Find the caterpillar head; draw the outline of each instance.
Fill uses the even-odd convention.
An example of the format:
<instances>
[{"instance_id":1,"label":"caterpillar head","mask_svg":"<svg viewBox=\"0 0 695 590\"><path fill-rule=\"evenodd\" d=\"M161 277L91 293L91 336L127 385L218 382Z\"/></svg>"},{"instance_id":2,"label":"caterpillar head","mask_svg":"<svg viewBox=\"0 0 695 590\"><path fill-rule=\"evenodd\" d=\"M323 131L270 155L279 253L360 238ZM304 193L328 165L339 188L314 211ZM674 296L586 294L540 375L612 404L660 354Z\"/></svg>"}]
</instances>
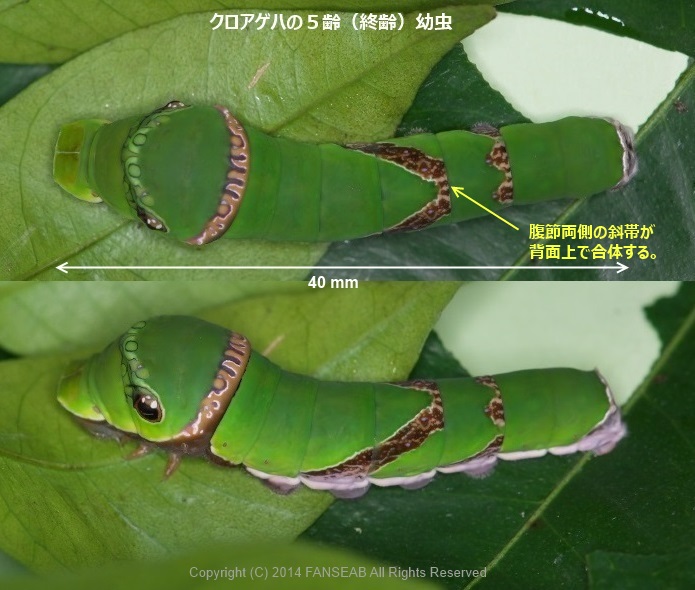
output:
<instances>
[{"instance_id":1,"label":"caterpillar head","mask_svg":"<svg viewBox=\"0 0 695 590\"><path fill-rule=\"evenodd\" d=\"M192 448L204 447L221 419L239 384L250 354L250 347L244 337L194 317L163 316L137 323L102 351L80 365L70 366L59 385L58 401L68 410L83 420L99 423L151 442L187 443Z\"/></svg>"}]
</instances>

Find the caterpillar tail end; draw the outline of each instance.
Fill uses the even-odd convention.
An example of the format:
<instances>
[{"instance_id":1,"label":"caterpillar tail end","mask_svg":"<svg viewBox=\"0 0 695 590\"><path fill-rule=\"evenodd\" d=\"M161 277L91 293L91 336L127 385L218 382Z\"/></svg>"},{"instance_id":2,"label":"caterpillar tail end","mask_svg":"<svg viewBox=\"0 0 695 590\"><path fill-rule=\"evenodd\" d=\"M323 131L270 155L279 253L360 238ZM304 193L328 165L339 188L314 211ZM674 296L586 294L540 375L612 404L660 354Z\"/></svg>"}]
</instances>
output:
<instances>
[{"instance_id":1,"label":"caterpillar tail end","mask_svg":"<svg viewBox=\"0 0 695 590\"><path fill-rule=\"evenodd\" d=\"M601 421L585 436L573 445L562 446L549 449L550 453L556 455L564 455L579 451L586 452L592 452L596 455L603 455L612 451L615 447L627 434L627 429L622 419L621 411L614 398L611 388L601 373L596 369L596 374L604 386L608 403L608 407Z\"/></svg>"},{"instance_id":2,"label":"caterpillar tail end","mask_svg":"<svg viewBox=\"0 0 695 590\"><path fill-rule=\"evenodd\" d=\"M627 429L622 417L620 409L615 400L614 395L609 385L603 375L596 368L595 372L605 387L606 395L609 403L609 407L602 421L583 439L585 445L597 455L603 455L613 450L617 444L621 440L627 435Z\"/></svg>"},{"instance_id":3,"label":"caterpillar tail end","mask_svg":"<svg viewBox=\"0 0 695 590\"><path fill-rule=\"evenodd\" d=\"M65 190L80 200L95 203L103 202L101 198L92 191L87 180L88 161L92 142L98 129L109 121L94 119L87 119L63 125L60 130L54 154L53 174L56 182Z\"/></svg>"},{"instance_id":4,"label":"caterpillar tail end","mask_svg":"<svg viewBox=\"0 0 695 590\"><path fill-rule=\"evenodd\" d=\"M634 134L631 129L614 119L606 117L606 121L610 122L616 129L623 151L622 166L623 170L623 174L619 182L610 190L618 190L627 185L630 181L638 172L638 159L634 145L635 143Z\"/></svg>"}]
</instances>

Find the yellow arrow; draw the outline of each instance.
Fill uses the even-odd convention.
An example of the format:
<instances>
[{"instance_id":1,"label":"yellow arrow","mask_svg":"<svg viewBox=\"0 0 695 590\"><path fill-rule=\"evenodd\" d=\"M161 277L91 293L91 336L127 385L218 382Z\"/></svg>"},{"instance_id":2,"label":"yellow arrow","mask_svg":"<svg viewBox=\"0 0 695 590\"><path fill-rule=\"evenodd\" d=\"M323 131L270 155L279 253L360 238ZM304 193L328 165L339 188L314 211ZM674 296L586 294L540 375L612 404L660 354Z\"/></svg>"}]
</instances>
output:
<instances>
[{"instance_id":1,"label":"yellow arrow","mask_svg":"<svg viewBox=\"0 0 695 590\"><path fill-rule=\"evenodd\" d=\"M451 189L453 191L457 198L461 196L465 197L486 211L499 219L516 230L519 231L518 227L483 205L471 197L467 195L463 192L463 187L452 186Z\"/></svg>"}]
</instances>

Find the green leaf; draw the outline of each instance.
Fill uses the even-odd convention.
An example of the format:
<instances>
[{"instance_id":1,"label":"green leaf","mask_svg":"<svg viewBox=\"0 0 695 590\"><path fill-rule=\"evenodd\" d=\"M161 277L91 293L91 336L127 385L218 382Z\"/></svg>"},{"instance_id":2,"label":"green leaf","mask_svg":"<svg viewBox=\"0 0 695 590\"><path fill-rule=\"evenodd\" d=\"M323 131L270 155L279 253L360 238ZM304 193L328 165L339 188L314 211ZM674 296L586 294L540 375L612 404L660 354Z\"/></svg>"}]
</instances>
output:
<instances>
[{"instance_id":1,"label":"green leaf","mask_svg":"<svg viewBox=\"0 0 695 590\"><path fill-rule=\"evenodd\" d=\"M420 232L377 236L348 243L333 243L319 265L487 266L508 265L529 265L529 245L543 240L528 240L529 224L584 224L608 226L631 223L654 228L654 234L649 239L623 240L616 243L645 245L657 258L641 260L636 254L631 258L581 261L576 247L581 244L592 248L600 242L607 248L610 240L569 241L552 239L549 243L574 247L577 260L561 261L567 264L615 265L617 260L629 266L629 270L620 274L610 271L536 271L532 272L491 270L457 271L402 270L385 275L392 279L494 279L505 278L543 280L655 280L692 279L695 275L695 215L693 207L695 192L695 135L691 132L695 125L695 63L682 76L674 89L637 133L637 149L641 167L636 178L623 190L601 194L579 201L562 201L507 210L502 215L522 230L515 231L491 216ZM460 49L454 49L434 70L418 94L400 129L406 131L412 126L437 130L467 126L480 120L502 124L525 119L514 112L503 97L491 89ZM383 271L362 270L322 273L332 277L384 278ZM459 106L465 97L472 97L470 102L485 107Z\"/></svg>"},{"instance_id":2,"label":"green leaf","mask_svg":"<svg viewBox=\"0 0 695 590\"><path fill-rule=\"evenodd\" d=\"M587 562L590 582L592 587L596 590L607 590L618 588L625 590L649 590L653 588L692 588L695 584L695 570L692 566L695 556L695 552L692 548L681 552L662 554L626 554L611 552L597 551L589 554Z\"/></svg>"},{"instance_id":3,"label":"green leaf","mask_svg":"<svg viewBox=\"0 0 695 590\"><path fill-rule=\"evenodd\" d=\"M588 26L617 35L628 37L667 49L695 56L695 37L693 33L695 26L695 3L684 1L667 4L649 1L621 0L593 0L585 5L580 5L572 0L519 0L503 8L504 12L553 18L579 25Z\"/></svg>"},{"instance_id":4,"label":"green leaf","mask_svg":"<svg viewBox=\"0 0 695 590\"><path fill-rule=\"evenodd\" d=\"M32 355L65 353L84 350L105 345L114 335L124 331L137 320L159 314L194 313L212 306L231 303L242 298L261 294L305 290L307 284L296 282L237 282L205 281L189 282L183 281L178 283L154 282L94 283L87 288L81 283L0 283L0 346L20 355Z\"/></svg>"},{"instance_id":5,"label":"green leaf","mask_svg":"<svg viewBox=\"0 0 695 590\"><path fill-rule=\"evenodd\" d=\"M279 588L290 590L318 589L327 590L433 590L441 587L421 579L404 579L395 572L391 573L388 565L348 552L318 547L306 543L282 544L256 544L211 546L203 550L189 551L184 555L164 560L113 565L98 570L90 569L78 574L42 576L37 578L15 578L7 581L3 587L18 590L44 589L47 585L56 590L90 590L104 585L113 590L129 590L133 588L147 588L151 590L200 590L210 588L213 584L252 587L258 590L275 590Z\"/></svg>"},{"instance_id":6,"label":"green leaf","mask_svg":"<svg viewBox=\"0 0 695 590\"><path fill-rule=\"evenodd\" d=\"M93 116L115 118L146 112L175 98L188 102L225 104L245 121L273 133L304 140L341 142L389 137L429 70L454 43L494 17L494 9L486 6L447 8L453 19L453 31L419 31L407 26L401 31L356 31L346 27L338 31L310 31L293 35L277 31L252 31L238 35L210 31L209 13L184 16L130 33L96 48L46 76L0 110L0 194L0 278L72 279L76 278L121 279L140 278L132 271L110 271L58 273L53 267L67 260L74 265L298 265L313 265L326 247L321 244L296 244L222 240L198 250L175 242L104 209L73 199L54 183L51 173L54 142L60 123ZM147 279L216 278L217 271L159 271L147 273ZM298 278L303 271L273 272L273 278ZM235 278L246 278L251 273L236 273Z\"/></svg>"},{"instance_id":7,"label":"green leaf","mask_svg":"<svg viewBox=\"0 0 695 590\"><path fill-rule=\"evenodd\" d=\"M277 495L241 469L223 468L199 459L185 459L177 472L167 481L161 480L166 458L159 452L130 462L125 459L134 447L92 438L55 402L56 388L66 363L66 357L44 356L0 362L0 522L0 549L37 572L130 559L148 560L209 543L291 540L307 527L333 501L330 494L303 489L288 496ZM268 356L286 366L303 368L325 378L402 378L408 373L436 317L458 286L452 283L430 284L366 284L350 294L349 302L340 290L326 290L262 297L217 309L206 316L245 331L254 346L275 343ZM93 297L88 295L98 284L86 283L81 286L87 300ZM130 302L132 291L113 289ZM159 286L148 282L142 286L159 294ZM149 312L161 313L153 302Z\"/></svg>"},{"instance_id":8,"label":"green leaf","mask_svg":"<svg viewBox=\"0 0 695 590\"><path fill-rule=\"evenodd\" d=\"M261 352L271 350L270 356L287 370L312 375L321 379L339 379L349 381L391 381L404 379L417 360L426 335L436 321L441 311L460 285L456 283L399 283L363 283L358 290L332 290L330 297L312 289L309 293L289 295L283 298L268 296L240 302L223 310L211 310L199 315L205 319L218 322L244 334L257 334L252 341L253 347Z\"/></svg>"},{"instance_id":9,"label":"green leaf","mask_svg":"<svg viewBox=\"0 0 695 590\"><path fill-rule=\"evenodd\" d=\"M0 361L9 359L14 358L17 356L7 350L2 348L0 348Z\"/></svg>"},{"instance_id":10,"label":"green leaf","mask_svg":"<svg viewBox=\"0 0 695 590\"><path fill-rule=\"evenodd\" d=\"M422 491L410 492L395 489L371 490L356 507L337 502L303 535L313 540L353 548L374 557L411 567L486 568L486 577L475 581L456 579L439 580L451 588L474 586L496 588L588 588L588 582L609 576L598 552L623 555L611 557L633 577L649 568L654 583L645 587L689 587L681 582L692 579L695 572L692 560L684 564L682 556L690 550L695 519L692 500L695 478L693 447L688 438L695 427L695 398L689 394L695 374L692 362L695 338L695 284L687 284L673 297L661 300L647 311L662 340L664 347L649 376L624 408L629 435L610 455L594 458L587 456L549 457L538 461L502 462L490 477L482 480L442 475ZM417 543L394 543L392 539L410 539L417 530ZM670 567L680 562L685 570ZM621 582L610 587L628 587Z\"/></svg>"},{"instance_id":11,"label":"green leaf","mask_svg":"<svg viewBox=\"0 0 695 590\"><path fill-rule=\"evenodd\" d=\"M26 574L28 570L8 555L0 551L0 579L6 587L5 578L12 576L17 576L21 574Z\"/></svg>"},{"instance_id":12,"label":"green leaf","mask_svg":"<svg viewBox=\"0 0 695 590\"><path fill-rule=\"evenodd\" d=\"M456 359L445 347L436 332L432 331L428 337L418 360L410 374L409 379L430 378L434 376L439 378L462 377L470 376L469 374L460 364Z\"/></svg>"},{"instance_id":13,"label":"green leaf","mask_svg":"<svg viewBox=\"0 0 695 590\"><path fill-rule=\"evenodd\" d=\"M9 64L0 64L0 105L2 105L36 79L49 73L53 69L49 66L41 65L30 65L32 66Z\"/></svg>"},{"instance_id":14,"label":"green leaf","mask_svg":"<svg viewBox=\"0 0 695 590\"><path fill-rule=\"evenodd\" d=\"M65 61L80 53L120 35L186 14L209 11L228 14L244 8L246 13L255 15L274 9L281 10L287 16L298 13L298 9L317 11L349 11L390 12L396 9L402 13L446 7L450 2L439 0L407 0L399 2L396 8L390 0L373 1L366 7L363 0L247 0L172 0L146 3L136 0L73 0L68 4L57 3L50 0L0 0L0 61L23 63L55 63ZM512 0L458 0L457 5L488 5L503 4Z\"/></svg>"}]
</instances>

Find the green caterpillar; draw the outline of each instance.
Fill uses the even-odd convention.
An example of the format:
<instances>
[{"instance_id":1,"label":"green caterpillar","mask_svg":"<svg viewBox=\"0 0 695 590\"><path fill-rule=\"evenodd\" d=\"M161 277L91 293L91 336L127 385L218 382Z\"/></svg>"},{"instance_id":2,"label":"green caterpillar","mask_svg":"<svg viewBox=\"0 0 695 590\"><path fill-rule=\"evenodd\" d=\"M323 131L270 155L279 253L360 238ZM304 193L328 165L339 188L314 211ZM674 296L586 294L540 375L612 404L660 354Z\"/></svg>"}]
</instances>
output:
<instances>
[{"instance_id":1,"label":"green caterpillar","mask_svg":"<svg viewBox=\"0 0 695 590\"><path fill-rule=\"evenodd\" d=\"M351 239L379 233L421 229L433 225L456 222L486 214L480 207L466 199L452 198L451 186L464 187L469 195L493 210L513 203L524 204L566 197L580 198L624 185L636 174L637 162L631 132L615 120L569 117L552 123L508 125L499 129L477 124L473 130L416 135L374 143L317 145L270 137L252 127L243 125L223 106L190 106L174 101L146 116L135 116L111 123L95 119L83 120L62 126L55 151L54 176L59 185L82 201L105 202L125 216L143 221L150 229L165 232L192 245L203 245L222 237L296 241L329 241Z\"/></svg>"},{"instance_id":2,"label":"green caterpillar","mask_svg":"<svg viewBox=\"0 0 695 590\"><path fill-rule=\"evenodd\" d=\"M528 370L496 376L387 383L358 383L326 382L284 371L254 350L244 336L193 317L163 316L137 323L99 354L69 370L59 385L58 401L95 433L131 437L141 442L141 454L159 446L171 455L166 474L173 473L182 455L204 455L224 465L240 465L283 494L303 484L316 490L329 490L338 497L359 497L373 484L416 489L429 483L437 472L482 476L492 469L498 458L512 460L585 451L608 453L627 432L608 386L598 373L566 369Z\"/></svg>"}]
</instances>

